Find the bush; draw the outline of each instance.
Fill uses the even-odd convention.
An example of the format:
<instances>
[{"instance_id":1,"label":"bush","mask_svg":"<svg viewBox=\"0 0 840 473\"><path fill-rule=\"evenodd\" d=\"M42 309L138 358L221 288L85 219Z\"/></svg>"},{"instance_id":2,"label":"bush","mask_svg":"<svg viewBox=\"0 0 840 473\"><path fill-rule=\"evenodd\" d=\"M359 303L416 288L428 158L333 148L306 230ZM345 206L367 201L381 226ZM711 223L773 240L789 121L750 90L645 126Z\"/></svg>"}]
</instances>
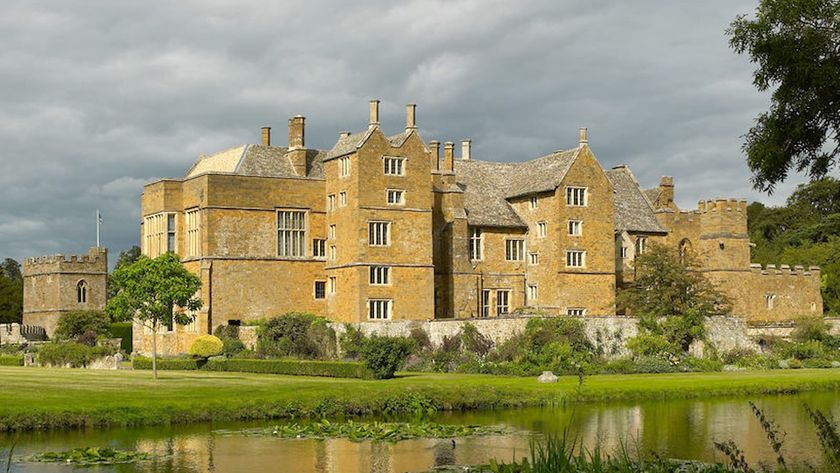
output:
<instances>
[{"instance_id":1,"label":"bush","mask_svg":"<svg viewBox=\"0 0 840 473\"><path fill-rule=\"evenodd\" d=\"M222 353L224 346L223 342L218 337L211 335L202 335L195 339L189 350L190 355L202 358L208 358L212 356L216 356Z\"/></svg>"},{"instance_id":2,"label":"bush","mask_svg":"<svg viewBox=\"0 0 840 473\"><path fill-rule=\"evenodd\" d=\"M24 366L24 357L19 355L0 355L0 366Z\"/></svg>"},{"instance_id":3,"label":"bush","mask_svg":"<svg viewBox=\"0 0 840 473\"><path fill-rule=\"evenodd\" d=\"M345 324L345 333L342 334L340 338L340 343L342 354L345 358L356 360L360 357L361 347L365 340L365 338L361 331L351 324Z\"/></svg>"},{"instance_id":4,"label":"bush","mask_svg":"<svg viewBox=\"0 0 840 473\"><path fill-rule=\"evenodd\" d=\"M370 378L373 376L362 363L347 362L300 360L234 359L210 359L202 369L210 371L220 371L258 373L289 375L314 376L345 378L358 378L363 379Z\"/></svg>"},{"instance_id":5,"label":"bush","mask_svg":"<svg viewBox=\"0 0 840 473\"><path fill-rule=\"evenodd\" d=\"M244 344L241 340L234 338L222 338L223 344L222 354L228 357L232 357L238 355L243 352L246 348Z\"/></svg>"},{"instance_id":6,"label":"bush","mask_svg":"<svg viewBox=\"0 0 840 473\"><path fill-rule=\"evenodd\" d=\"M97 341L97 334L92 331L87 331L75 339L76 343L77 343L89 346L95 346Z\"/></svg>"},{"instance_id":7,"label":"bush","mask_svg":"<svg viewBox=\"0 0 840 473\"><path fill-rule=\"evenodd\" d=\"M158 358L156 362L158 370L197 370L201 368L206 361L202 359L186 358ZM140 357L134 357L132 360L132 367L136 370L152 370L152 361L150 358Z\"/></svg>"},{"instance_id":8,"label":"bush","mask_svg":"<svg viewBox=\"0 0 840 473\"><path fill-rule=\"evenodd\" d=\"M223 341L229 339L239 339L239 326L233 325L219 325L214 329L213 334L214 335Z\"/></svg>"},{"instance_id":9,"label":"bush","mask_svg":"<svg viewBox=\"0 0 840 473\"><path fill-rule=\"evenodd\" d=\"M657 357L661 358L669 355L677 351L676 347L671 343L662 335L656 335L643 333L627 340L627 347L635 356L640 358L645 357Z\"/></svg>"},{"instance_id":10,"label":"bush","mask_svg":"<svg viewBox=\"0 0 840 473\"><path fill-rule=\"evenodd\" d=\"M417 326L410 329L409 337L414 341L416 349L422 351L432 350L432 345L428 333L421 327Z\"/></svg>"},{"instance_id":11,"label":"bush","mask_svg":"<svg viewBox=\"0 0 840 473\"><path fill-rule=\"evenodd\" d=\"M719 360L711 358L697 358L692 356L688 356L683 361L681 365L689 371L698 372L713 372L722 371L724 363Z\"/></svg>"},{"instance_id":12,"label":"bush","mask_svg":"<svg viewBox=\"0 0 840 473\"><path fill-rule=\"evenodd\" d=\"M638 373L669 373L676 372L677 368L667 360L659 357L648 356L644 356L636 359L634 362L633 372Z\"/></svg>"},{"instance_id":13,"label":"bush","mask_svg":"<svg viewBox=\"0 0 840 473\"><path fill-rule=\"evenodd\" d=\"M73 311L62 314L58 321L54 336L55 340L71 340L81 336L87 332L93 332L97 336L102 336L107 335L111 321L108 315L100 311L82 310L84 311Z\"/></svg>"},{"instance_id":14,"label":"bush","mask_svg":"<svg viewBox=\"0 0 840 473\"><path fill-rule=\"evenodd\" d=\"M385 379L392 378L397 370L401 369L414 347L414 343L411 339L399 337L387 337L374 335L363 344L361 354L367 368L372 372L374 377L378 379Z\"/></svg>"},{"instance_id":15,"label":"bush","mask_svg":"<svg viewBox=\"0 0 840 473\"><path fill-rule=\"evenodd\" d=\"M470 323L466 323L463 327L461 333L461 344L465 350L483 357L491 351L494 345L492 340L488 337L480 333L476 327Z\"/></svg>"},{"instance_id":16,"label":"bush","mask_svg":"<svg viewBox=\"0 0 840 473\"><path fill-rule=\"evenodd\" d=\"M307 313L290 313L272 318L261 325L258 332L257 352L263 355L279 357L292 356L313 359L331 359L335 357L336 339L335 333L327 324L327 320Z\"/></svg>"},{"instance_id":17,"label":"bush","mask_svg":"<svg viewBox=\"0 0 840 473\"><path fill-rule=\"evenodd\" d=\"M120 347L123 352L130 353L133 351L133 342L132 338L133 334L133 328L131 322L120 322L116 323L111 323L108 328L108 337L121 339Z\"/></svg>"},{"instance_id":18,"label":"bush","mask_svg":"<svg viewBox=\"0 0 840 473\"><path fill-rule=\"evenodd\" d=\"M814 340L806 342L790 344L784 351L784 354L788 357L792 357L798 360L805 360L815 358L820 358L824 357L825 353L823 345L819 341Z\"/></svg>"},{"instance_id":19,"label":"bush","mask_svg":"<svg viewBox=\"0 0 840 473\"><path fill-rule=\"evenodd\" d=\"M830 326L820 317L806 317L796 321L796 327L791 334L791 338L797 342L819 341L821 342L830 338L829 332Z\"/></svg>"},{"instance_id":20,"label":"bush","mask_svg":"<svg viewBox=\"0 0 840 473\"><path fill-rule=\"evenodd\" d=\"M114 350L110 347L106 346L89 346L73 342L62 342L58 343L51 343L41 346L37 356L41 364L48 364L54 366L68 366L76 368L85 367L93 360L101 357L114 354Z\"/></svg>"}]
</instances>

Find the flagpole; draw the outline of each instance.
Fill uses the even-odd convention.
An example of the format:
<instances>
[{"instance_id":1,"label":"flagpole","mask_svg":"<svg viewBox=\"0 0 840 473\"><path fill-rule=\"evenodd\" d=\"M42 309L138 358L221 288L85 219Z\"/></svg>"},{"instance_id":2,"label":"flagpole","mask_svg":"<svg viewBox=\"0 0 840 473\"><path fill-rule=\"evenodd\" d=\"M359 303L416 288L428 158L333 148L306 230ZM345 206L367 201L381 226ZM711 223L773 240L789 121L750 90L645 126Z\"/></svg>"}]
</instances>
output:
<instances>
[{"instance_id":1,"label":"flagpole","mask_svg":"<svg viewBox=\"0 0 840 473\"><path fill-rule=\"evenodd\" d=\"M96 247L99 248L100 246L100 229L101 215L99 209L97 209L96 212Z\"/></svg>"}]
</instances>

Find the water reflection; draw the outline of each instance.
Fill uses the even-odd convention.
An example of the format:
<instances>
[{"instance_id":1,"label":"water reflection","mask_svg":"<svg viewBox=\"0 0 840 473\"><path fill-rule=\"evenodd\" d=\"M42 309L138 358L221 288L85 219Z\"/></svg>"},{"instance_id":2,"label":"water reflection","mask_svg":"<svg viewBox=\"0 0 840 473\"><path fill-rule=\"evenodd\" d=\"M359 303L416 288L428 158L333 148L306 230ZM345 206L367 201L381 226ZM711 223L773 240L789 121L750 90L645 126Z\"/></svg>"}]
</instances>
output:
<instances>
[{"instance_id":1,"label":"water reflection","mask_svg":"<svg viewBox=\"0 0 840 473\"><path fill-rule=\"evenodd\" d=\"M369 442L356 443L341 439L317 440L217 435L212 430L264 426L269 422L59 433L35 433L20 436L17 441L17 458L43 451L54 451L85 446L104 446L123 449L135 449L160 455L160 459L135 465L96 468L95 471L196 473L281 471L308 473L390 473L427 470L440 465L485 463L491 458L506 461L526 456L533 435L572 433L588 450L597 447L612 453L623 446L630 451L655 451L669 457L710 461L721 460L712 442L734 439L745 452L747 459L756 466L760 459L772 464L772 452L758 423L754 418L746 399L725 400L651 402L628 404L588 405L571 408L533 409L442 414L433 420L446 423L502 425L521 432L512 435L455 439L411 440L397 443ZM840 418L840 396L834 392L759 398L756 403L786 432L784 452L790 464L819 463L818 443L812 424L802 406L803 402ZM66 466L17 462L10 471L69 471ZM2 437L0 445L9 445L11 437Z\"/></svg>"}]
</instances>

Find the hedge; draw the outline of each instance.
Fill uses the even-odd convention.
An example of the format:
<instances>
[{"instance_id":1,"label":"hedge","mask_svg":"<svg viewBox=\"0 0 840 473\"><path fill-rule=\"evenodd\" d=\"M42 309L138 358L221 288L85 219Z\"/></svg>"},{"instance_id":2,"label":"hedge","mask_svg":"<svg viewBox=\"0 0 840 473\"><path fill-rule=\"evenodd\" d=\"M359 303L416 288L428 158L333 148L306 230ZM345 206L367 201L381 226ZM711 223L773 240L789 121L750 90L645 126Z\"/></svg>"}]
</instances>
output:
<instances>
[{"instance_id":1,"label":"hedge","mask_svg":"<svg viewBox=\"0 0 840 473\"><path fill-rule=\"evenodd\" d=\"M156 363L158 370L196 370L200 369L205 360L201 359L183 358L158 358ZM136 357L132 358L132 365L133 369L144 370L152 370L152 358Z\"/></svg>"},{"instance_id":2,"label":"hedge","mask_svg":"<svg viewBox=\"0 0 840 473\"><path fill-rule=\"evenodd\" d=\"M271 374L349 378L371 379L372 375L363 363L278 359L211 359L206 362L200 359L178 358L164 358L158 360L158 370L200 370L223 372L241 372ZM151 359L136 357L132 360L134 369L151 369Z\"/></svg>"},{"instance_id":3,"label":"hedge","mask_svg":"<svg viewBox=\"0 0 840 473\"><path fill-rule=\"evenodd\" d=\"M24 356L6 355L0 355L0 366L24 366Z\"/></svg>"},{"instance_id":4,"label":"hedge","mask_svg":"<svg viewBox=\"0 0 840 473\"><path fill-rule=\"evenodd\" d=\"M121 322L117 323L111 323L108 328L108 332L112 338L121 338L121 343L120 347L123 352L128 353L132 353L133 349L132 340L132 326L131 322Z\"/></svg>"}]
</instances>

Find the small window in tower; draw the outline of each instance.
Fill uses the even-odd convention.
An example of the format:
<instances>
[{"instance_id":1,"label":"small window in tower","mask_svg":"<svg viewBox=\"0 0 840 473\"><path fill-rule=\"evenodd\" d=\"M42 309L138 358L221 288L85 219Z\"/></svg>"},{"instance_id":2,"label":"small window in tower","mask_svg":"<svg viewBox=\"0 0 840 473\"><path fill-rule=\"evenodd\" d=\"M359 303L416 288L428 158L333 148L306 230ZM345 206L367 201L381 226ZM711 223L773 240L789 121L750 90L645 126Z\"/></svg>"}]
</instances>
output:
<instances>
[{"instance_id":1,"label":"small window in tower","mask_svg":"<svg viewBox=\"0 0 840 473\"><path fill-rule=\"evenodd\" d=\"M86 281L82 280L77 283L77 303L87 303L88 293L88 286Z\"/></svg>"},{"instance_id":2,"label":"small window in tower","mask_svg":"<svg viewBox=\"0 0 840 473\"><path fill-rule=\"evenodd\" d=\"M766 294L765 298L767 311L768 310L772 310L774 308L776 295L771 293L772 294Z\"/></svg>"}]
</instances>

